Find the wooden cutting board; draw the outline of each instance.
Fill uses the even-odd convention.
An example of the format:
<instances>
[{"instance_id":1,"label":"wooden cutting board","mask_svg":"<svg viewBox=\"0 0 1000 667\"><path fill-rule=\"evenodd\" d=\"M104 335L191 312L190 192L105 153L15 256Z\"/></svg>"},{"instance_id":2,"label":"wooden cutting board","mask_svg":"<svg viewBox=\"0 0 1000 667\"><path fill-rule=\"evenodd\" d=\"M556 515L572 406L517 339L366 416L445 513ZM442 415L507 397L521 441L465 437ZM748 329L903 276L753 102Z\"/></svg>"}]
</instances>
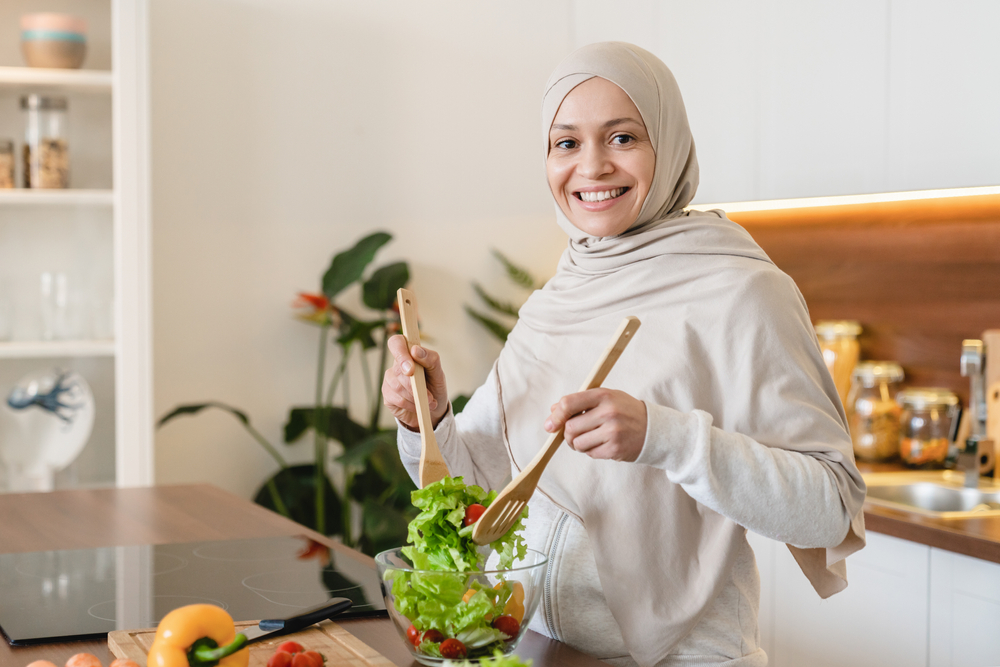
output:
<instances>
[{"instance_id":1,"label":"wooden cutting board","mask_svg":"<svg viewBox=\"0 0 1000 667\"><path fill-rule=\"evenodd\" d=\"M296 641L306 649L318 651L326 657L326 665L332 667L336 665L349 665L353 667L395 667L390 661L346 630L332 621L323 621L304 630L272 639L264 639L250 645L250 658L249 667L265 667L276 646L285 641ZM128 658L145 667L147 654L155 637L155 628L135 630L115 631L108 634L108 646L116 658ZM235 626L238 633L242 628L255 626L257 622L237 622Z\"/></svg>"}]
</instances>

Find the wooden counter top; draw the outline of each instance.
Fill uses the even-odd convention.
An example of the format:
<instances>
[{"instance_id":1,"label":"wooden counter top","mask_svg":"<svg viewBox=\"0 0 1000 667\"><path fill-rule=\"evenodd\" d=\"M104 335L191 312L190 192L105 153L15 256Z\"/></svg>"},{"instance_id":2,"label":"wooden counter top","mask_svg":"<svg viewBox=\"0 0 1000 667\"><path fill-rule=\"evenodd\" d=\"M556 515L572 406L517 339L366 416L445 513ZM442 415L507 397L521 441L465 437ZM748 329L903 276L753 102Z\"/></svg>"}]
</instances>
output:
<instances>
[{"instance_id":1,"label":"wooden counter top","mask_svg":"<svg viewBox=\"0 0 1000 667\"><path fill-rule=\"evenodd\" d=\"M210 540L305 535L331 547L340 555L360 560L374 567L373 559L335 543L304 527L249 501L206 484L127 489L110 489L0 495L0 553L11 553ZM48 660L61 667L75 653L87 652L97 656L106 667L114 660L105 640L64 642L13 648L0 638L0 667L24 667L36 660ZM400 667L418 667L404 647L391 620L386 617L338 621L346 629ZM526 659L533 659L535 667L599 667L605 664L566 645L529 631L517 649L517 654Z\"/></svg>"}]
</instances>

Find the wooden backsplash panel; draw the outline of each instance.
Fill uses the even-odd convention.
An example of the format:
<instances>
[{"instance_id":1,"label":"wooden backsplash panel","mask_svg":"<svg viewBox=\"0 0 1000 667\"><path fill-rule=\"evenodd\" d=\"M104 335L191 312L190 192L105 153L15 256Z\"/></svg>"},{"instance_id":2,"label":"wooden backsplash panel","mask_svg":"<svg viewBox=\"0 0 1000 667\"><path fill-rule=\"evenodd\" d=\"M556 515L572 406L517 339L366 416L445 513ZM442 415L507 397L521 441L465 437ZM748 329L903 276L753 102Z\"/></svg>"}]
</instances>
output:
<instances>
[{"instance_id":1,"label":"wooden backsplash panel","mask_svg":"<svg viewBox=\"0 0 1000 667\"><path fill-rule=\"evenodd\" d=\"M907 386L944 386L953 389L967 402L969 381L960 375L959 362L962 339L980 337L985 329L1000 328L1000 196L947 204L947 201L915 202L809 209L733 214L729 217L745 226L776 264L794 279L806 299L813 322L823 319L857 319L865 329L860 339L862 359L896 360L905 368Z\"/></svg>"}]
</instances>

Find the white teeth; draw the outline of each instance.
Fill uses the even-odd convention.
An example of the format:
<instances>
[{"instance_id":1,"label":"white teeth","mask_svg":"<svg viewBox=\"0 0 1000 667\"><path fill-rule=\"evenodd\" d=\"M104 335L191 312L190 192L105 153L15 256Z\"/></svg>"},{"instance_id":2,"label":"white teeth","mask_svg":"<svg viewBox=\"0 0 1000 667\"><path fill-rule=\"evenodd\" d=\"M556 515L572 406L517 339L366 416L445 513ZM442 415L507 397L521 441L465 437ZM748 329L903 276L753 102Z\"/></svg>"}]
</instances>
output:
<instances>
[{"instance_id":1,"label":"white teeth","mask_svg":"<svg viewBox=\"0 0 1000 667\"><path fill-rule=\"evenodd\" d=\"M617 197L621 195L625 190L627 188L617 188L612 190L604 191L580 192L579 195L582 200L588 202L598 202Z\"/></svg>"}]
</instances>

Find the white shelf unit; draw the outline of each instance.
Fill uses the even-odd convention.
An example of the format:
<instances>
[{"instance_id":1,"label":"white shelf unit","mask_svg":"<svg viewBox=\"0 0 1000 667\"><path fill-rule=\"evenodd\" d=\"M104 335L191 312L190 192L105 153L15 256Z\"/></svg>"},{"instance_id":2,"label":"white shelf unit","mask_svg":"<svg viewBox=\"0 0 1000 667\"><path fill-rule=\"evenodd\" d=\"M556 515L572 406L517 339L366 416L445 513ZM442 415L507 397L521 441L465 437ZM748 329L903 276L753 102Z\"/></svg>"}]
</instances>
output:
<instances>
[{"instance_id":1,"label":"white shelf unit","mask_svg":"<svg viewBox=\"0 0 1000 667\"><path fill-rule=\"evenodd\" d=\"M0 341L0 364L9 364L9 375L51 360L83 366L98 374L109 390L107 420L113 403L114 463L102 464L102 477L120 487L148 486L154 483L151 327L150 185L148 0L81 0L70 12L95 14L99 20L87 19L96 49L87 58L97 69L66 70L0 66L0 96L5 96L5 108L14 113L17 96L31 92L69 96L72 109L86 110L83 118L71 118L74 132L86 132L92 150L95 109L105 109L97 117L104 172L83 171L93 162L93 153L72 164L71 184L78 181L84 188L61 190L0 190L0 243L15 243L9 251L18 252L18 239L38 240L25 230L39 222L68 230L75 225L95 225L111 238L105 244L111 250L92 259L113 275L113 340ZM43 0L4 0L0 7L0 22L16 40L18 15L48 9ZM0 59L4 66L19 63L18 47L5 36L0 39ZM53 254L75 243L71 234L52 237ZM80 479L80 487L94 482Z\"/></svg>"}]
</instances>

